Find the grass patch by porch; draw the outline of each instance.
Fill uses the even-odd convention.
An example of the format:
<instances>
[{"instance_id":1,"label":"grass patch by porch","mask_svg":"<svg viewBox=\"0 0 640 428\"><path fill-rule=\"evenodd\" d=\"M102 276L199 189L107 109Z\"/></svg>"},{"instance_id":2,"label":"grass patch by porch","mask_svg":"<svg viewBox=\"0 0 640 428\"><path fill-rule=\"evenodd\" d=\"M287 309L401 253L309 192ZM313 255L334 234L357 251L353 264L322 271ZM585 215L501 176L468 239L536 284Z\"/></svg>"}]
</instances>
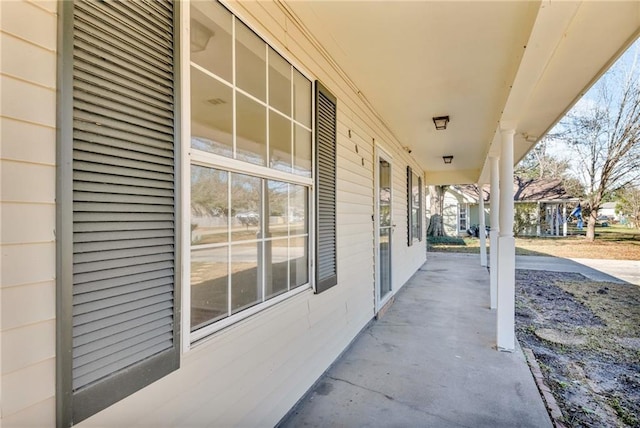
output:
<instances>
[{"instance_id":1,"label":"grass patch by porch","mask_svg":"<svg viewBox=\"0 0 640 428\"><path fill-rule=\"evenodd\" d=\"M516 237L516 255L539 255L570 258L605 259L618 260L640 260L640 230L627 228L622 226L615 225L610 227L597 227L596 232L596 238L594 242L585 241L584 232L564 237ZM457 238L441 237L427 237L428 251L435 252L479 253L479 239L472 237ZM486 243L489 247L489 238Z\"/></svg>"}]
</instances>

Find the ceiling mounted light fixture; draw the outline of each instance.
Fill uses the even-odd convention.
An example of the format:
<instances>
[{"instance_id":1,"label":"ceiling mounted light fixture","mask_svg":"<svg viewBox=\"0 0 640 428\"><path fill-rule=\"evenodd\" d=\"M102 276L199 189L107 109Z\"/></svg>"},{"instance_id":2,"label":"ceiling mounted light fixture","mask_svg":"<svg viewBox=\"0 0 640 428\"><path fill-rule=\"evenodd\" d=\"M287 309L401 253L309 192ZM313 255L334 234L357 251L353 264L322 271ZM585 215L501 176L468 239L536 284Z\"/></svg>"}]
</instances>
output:
<instances>
[{"instance_id":1,"label":"ceiling mounted light fixture","mask_svg":"<svg viewBox=\"0 0 640 428\"><path fill-rule=\"evenodd\" d=\"M451 164L454 156L450 155L447 155L442 157L445 164Z\"/></svg>"},{"instance_id":2,"label":"ceiling mounted light fixture","mask_svg":"<svg viewBox=\"0 0 640 428\"><path fill-rule=\"evenodd\" d=\"M445 116L433 117L432 119L434 123L436 130L445 130L447 127L447 125L450 120L449 115Z\"/></svg>"},{"instance_id":3,"label":"ceiling mounted light fixture","mask_svg":"<svg viewBox=\"0 0 640 428\"><path fill-rule=\"evenodd\" d=\"M214 36L214 32L198 21L194 19L191 20L190 42L191 52L195 53L205 51L210 40Z\"/></svg>"}]
</instances>

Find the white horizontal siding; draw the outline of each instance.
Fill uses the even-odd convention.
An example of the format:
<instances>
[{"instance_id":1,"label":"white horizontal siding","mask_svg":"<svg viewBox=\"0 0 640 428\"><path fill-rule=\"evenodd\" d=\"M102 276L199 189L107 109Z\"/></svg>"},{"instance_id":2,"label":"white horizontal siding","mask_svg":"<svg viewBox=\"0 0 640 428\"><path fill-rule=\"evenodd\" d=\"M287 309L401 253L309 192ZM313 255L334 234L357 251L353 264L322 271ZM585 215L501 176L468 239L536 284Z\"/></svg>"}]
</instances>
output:
<instances>
[{"instance_id":1,"label":"white horizontal siding","mask_svg":"<svg viewBox=\"0 0 640 428\"><path fill-rule=\"evenodd\" d=\"M35 45L52 52L56 52L57 32L56 1L23 1L18 0L14 1L3 1L2 5L1 32L23 40L27 43ZM20 71L19 75L27 75L28 71ZM2 66L4 70L5 60Z\"/></svg>"},{"instance_id":2,"label":"white horizontal siding","mask_svg":"<svg viewBox=\"0 0 640 428\"><path fill-rule=\"evenodd\" d=\"M8 373L23 369L54 357L55 343L56 334L55 327L55 320L49 320L44 322L40 322L11 329L5 330L3 334L4 347L3 362L3 368Z\"/></svg>"},{"instance_id":3,"label":"white horizontal siding","mask_svg":"<svg viewBox=\"0 0 640 428\"><path fill-rule=\"evenodd\" d=\"M395 289L401 287L424 262L426 255L425 240L424 236L421 242L414 240L411 246L408 246L408 211L407 178L407 163L400 163L400 165L394 164L393 177L394 189L398 189L393 193L393 207L394 217L393 222L396 226L394 234L392 262L393 266L392 270L393 274L393 285ZM395 148L395 155L402 157L405 152L401 149ZM414 172L419 175L419 170L416 170L414 165L410 164ZM424 215L421 219L424 226ZM426 235L424 227L423 228L423 234Z\"/></svg>"},{"instance_id":4,"label":"white horizontal siding","mask_svg":"<svg viewBox=\"0 0 640 428\"><path fill-rule=\"evenodd\" d=\"M275 425L374 315L374 250L373 246L374 226L372 219L374 203L374 146L379 141L394 157L394 216L398 225L394 247L396 284L408 278L425 259L424 241L409 248L406 244L406 165L419 170L391 133L366 110L358 97L287 18L274 2L234 3L229 5L247 23L298 67L322 81L338 97L337 209L338 285L319 295L305 292L218 333L184 355L181 369L82 423L82 426L128 425L132 426L177 425L188 426L266 426Z\"/></svg>"},{"instance_id":5,"label":"white horizontal siding","mask_svg":"<svg viewBox=\"0 0 640 428\"><path fill-rule=\"evenodd\" d=\"M55 128L51 126L35 126L30 123L4 117L0 117L0 124L2 143L0 146L0 158L5 160L20 161L27 163L32 163L46 165L55 166L55 132Z\"/></svg>"},{"instance_id":6,"label":"white horizontal siding","mask_svg":"<svg viewBox=\"0 0 640 428\"><path fill-rule=\"evenodd\" d=\"M0 375L2 416L0 422L1 426L53 426L55 422L55 177L56 61L57 22L55 1L2 1L0 5L0 42L1 46L0 83L2 90L0 117L0 183L1 236L0 240L2 273L0 279Z\"/></svg>"},{"instance_id":7,"label":"white horizontal siding","mask_svg":"<svg viewBox=\"0 0 640 428\"><path fill-rule=\"evenodd\" d=\"M183 355L180 369L83 422L79 426L103 426L274 425L343 350L374 315L374 224L372 220L374 201L375 146L377 142L393 156L394 220L397 226L394 238L394 288L398 288L424 260L424 242L406 247L406 165L419 169L390 131L363 104L359 95L346 83L275 2L231 3L231 7L255 30L303 71L323 82L338 97L337 205L338 285L319 296L308 290L218 333ZM1 36L3 58L23 52L19 61L3 61L0 77L3 86L0 157L2 172L2 238L1 348L3 426L53 426L55 422L54 378L55 344L50 335L55 322L55 92L56 2L2 2ZM11 185L20 181L24 187ZM26 344L24 337L34 339Z\"/></svg>"},{"instance_id":8,"label":"white horizontal siding","mask_svg":"<svg viewBox=\"0 0 640 428\"><path fill-rule=\"evenodd\" d=\"M2 418L2 427L20 428L22 427L26 428L55 426L55 397L51 397L38 402L17 412Z\"/></svg>"}]
</instances>

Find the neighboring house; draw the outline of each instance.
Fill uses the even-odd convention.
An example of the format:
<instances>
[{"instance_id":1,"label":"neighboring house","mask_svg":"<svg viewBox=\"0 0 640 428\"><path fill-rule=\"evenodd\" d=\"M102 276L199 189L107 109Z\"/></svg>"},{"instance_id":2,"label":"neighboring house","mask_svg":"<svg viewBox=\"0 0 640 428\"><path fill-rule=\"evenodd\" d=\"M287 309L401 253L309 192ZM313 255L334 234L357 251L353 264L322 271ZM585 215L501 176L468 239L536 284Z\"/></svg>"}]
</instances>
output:
<instances>
[{"instance_id":1,"label":"neighboring house","mask_svg":"<svg viewBox=\"0 0 640 428\"><path fill-rule=\"evenodd\" d=\"M499 157L509 182L511 169L640 30L640 4L633 2L457 2L137 1L22 1L0 1L1 166L0 423L1 427L275 426L425 262L423 185L488 182ZM507 322L497 322L496 347L514 350L513 304L501 303ZM507 233L500 247L502 261L515 256ZM499 291L508 294L515 276L506 271ZM436 130L433 118L446 115L447 129Z\"/></svg>"},{"instance_id":2,"label":"neighboring house","mask_svg":"<svg viewBox=\"0 0 640 428\"><path fill-rule=\"evenodd\" d=\"M567 220L571 210L579 203L579 198L574 197L565 190L560 179L521 180L516 178L514 182L514 204L521 207L528 206L529 224L523 227L518 234L528 236L567 236ZM446 193L444 221L447 232L453 235L464 236L469 228L480 223L479 216L479 189L477 185L457 185L450 187ZM491 228L489 211L490 197L490 186L483 186L485 213L485 224Z\"/></svg>"},{"instance_id":3,"label":"neighboring house","mask_svg":"<svg viewBox=\"0 0 640 428\"><path fill-rule=\"evenodd\" d=\"M473 226L479 225L479 214L478 193L477 186L470 185L470 186L457 185L455 186L450 186L445 193L443 211L443 222L446 233L450 236L466 236L469 229ZM488 202L485 206L485 225L490 225L489 208ZM489 201L488 196L488 192L485 191L485 202Z\"/></svg>"},{"instance_id":4,"label":"neighboring house","mask_svg":"<svg viewBox=\"0 0 640 428\"><path fill-rule=\"evenodd\" d=\"M616 212L616 208L617 202L604 202L598 211L598 217L605 217L609 220L620 221L620 215Z\"/></svg>"}]
</instances>

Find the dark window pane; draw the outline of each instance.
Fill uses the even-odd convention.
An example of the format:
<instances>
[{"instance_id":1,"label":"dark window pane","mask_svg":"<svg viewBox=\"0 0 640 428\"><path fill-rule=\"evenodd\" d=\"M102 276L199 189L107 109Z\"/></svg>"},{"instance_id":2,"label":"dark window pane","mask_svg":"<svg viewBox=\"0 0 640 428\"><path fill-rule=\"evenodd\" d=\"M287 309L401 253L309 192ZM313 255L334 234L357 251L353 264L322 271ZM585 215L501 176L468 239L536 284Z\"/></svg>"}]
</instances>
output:
<instances>
[{"instance_id":1,"label":"dark window pane","mask_svg":"<svg viewBox=\"0 0 640 428\"><path fill-rule=\"evenodd\" d=\"M228 242L228 172L192 165L191 170L191 245L218 243Z\"/></svg>"},{"instance_id":2,"label":"dark window pane","mask_svg":"<svg viewBox=\"0 0 640 428\"><path fill-rule=\"evenodd\" d=\"M228 247L223 247L191 251L191 331L227 316L228 312Z\"/></svg>"}]
</instances>

